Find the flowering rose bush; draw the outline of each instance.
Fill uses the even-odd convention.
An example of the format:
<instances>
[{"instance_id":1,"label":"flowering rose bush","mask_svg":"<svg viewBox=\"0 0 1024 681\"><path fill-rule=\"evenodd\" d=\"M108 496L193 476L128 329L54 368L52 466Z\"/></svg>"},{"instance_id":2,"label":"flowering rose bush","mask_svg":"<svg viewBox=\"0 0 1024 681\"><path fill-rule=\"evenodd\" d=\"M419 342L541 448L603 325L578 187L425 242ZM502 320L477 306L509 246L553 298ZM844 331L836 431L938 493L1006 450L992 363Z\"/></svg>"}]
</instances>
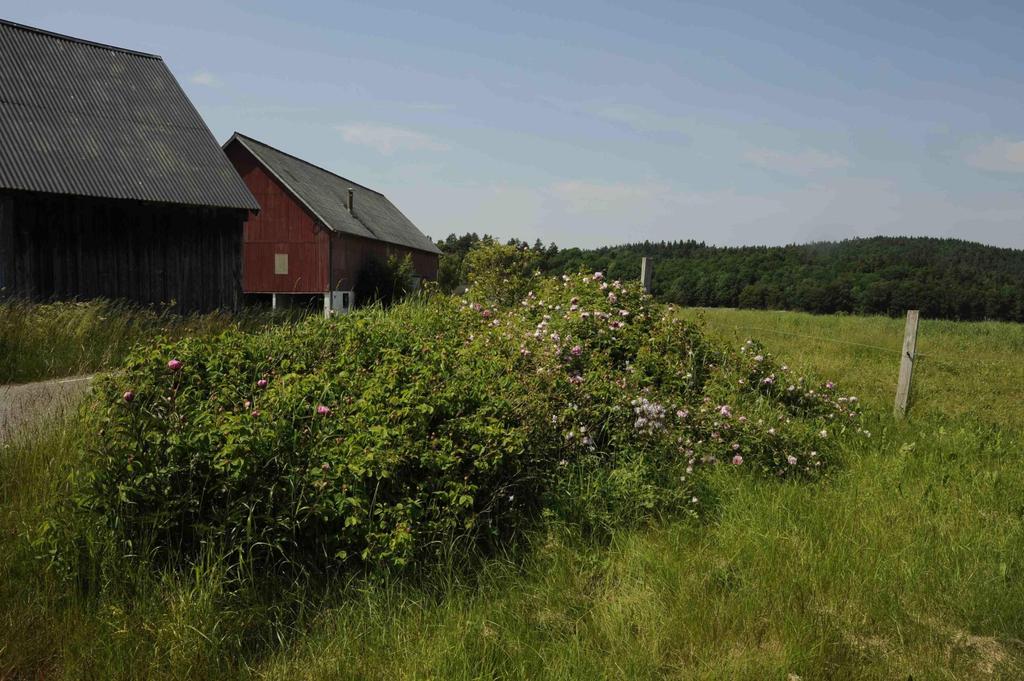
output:
<instances>
[{"instance_id":1,"label":"flowering rose bush","mask_svg":"<svg viewBox=\"0 0 1024 681\"><path fill-rule=\"evenodd\" d=\"M188 561L211 544L249 563L329 568L355 563L400 565L434 555L457 540L481 546L503 541L548 514L593 530L662 513L699 513L703 502L702 471L721 462L739 473L752 469L775 477L814 477L827 467L833 442L858 426L856 399L840 395L833 384L815 385L778 366L752 341L738 350L718 346L633 285L609 280L596 273L526 281L524 297L511 307L480 297L434 297L250 335L236 332L135 351L121 372L103 377L95 387L94 436L85 458L76 506L125 541L153 546L155 555Z\"/></svg>"}]
</instances>

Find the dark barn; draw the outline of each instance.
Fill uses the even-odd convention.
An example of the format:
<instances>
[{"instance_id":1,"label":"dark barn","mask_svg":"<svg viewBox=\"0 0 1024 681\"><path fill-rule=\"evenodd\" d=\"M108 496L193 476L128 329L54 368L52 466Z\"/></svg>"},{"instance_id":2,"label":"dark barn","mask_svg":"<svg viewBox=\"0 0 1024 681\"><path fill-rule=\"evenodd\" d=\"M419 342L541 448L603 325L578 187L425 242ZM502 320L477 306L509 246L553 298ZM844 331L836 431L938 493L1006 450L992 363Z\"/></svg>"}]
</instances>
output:
<instances>
[{"instance_id":1,"label":"dark barn","mask_svg":"<svg viewBox=\"0 0 1024 681\"><path fill-rule=\"evenodd\" d=\"M235 133L223 149L263 208L261 212L251 217L245 228L244 249L244 289L247 294L323 294L325 311L347 309L351 304L351 292L361 269L370 257L410 256L417 277L424 281L436 279L440 250L401 211L382 194L249 137Z\"/></svg>"},{"instance_id":2,"label":"dark barn","mask_svg":"<svg viewBox=\"0 0 1024 681\"><path fill-rule=\"evenodd\" d=\"M156 304L174 303L179 312L239 307L241 300L242 231L249 212L260 208L205 124L160 57L63 36L0 20L0 294L38 300L107 297Z\"/></svg>"}]
</instances>

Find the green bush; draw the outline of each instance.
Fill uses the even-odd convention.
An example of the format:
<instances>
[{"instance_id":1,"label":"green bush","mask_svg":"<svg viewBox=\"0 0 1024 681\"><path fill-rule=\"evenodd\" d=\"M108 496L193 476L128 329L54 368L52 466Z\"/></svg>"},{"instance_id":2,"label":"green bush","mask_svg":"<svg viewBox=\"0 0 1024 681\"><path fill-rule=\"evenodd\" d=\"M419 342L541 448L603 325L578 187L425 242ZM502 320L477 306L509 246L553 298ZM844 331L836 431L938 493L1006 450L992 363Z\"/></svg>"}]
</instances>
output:
<instances>
[{"instance_id":1,"label":"green bush","mask_svg":"<svg viewBox=\"0 0 1024 681\"><path fill-rule=\"evenodd\" d=\"M546 515L595 531L664 514L698 514L702 510L701 471L719 462L780 477L815 477L828 465L831 440L857 427L857 403L839 395L834 387L797 379L778 390L764 378L788 374L750 344L738 350L713 346L696 326L678 320L673 310L656 304L636 286L606 281L600 273L531 280L533 287L515 306L499 307L439 296L253 334L229 331L215 338L194 338L133 352L122 371L99 379L89 417L93 435L84 453L74 506L82 517L136 550L144 544L158 561L193 562L213 545L235 565L322 570L356 566L398 566L433 559L460 542L482 549L504 543Z\"/></svg>"},{"instance_id":2,"label":"green bush","mask_svg":"<svg viewBox=\"0 0 1024 681\"><path fill-rule=\"evenodd\" d=\"M413 279L415 272L410 255L406 255L403 259L393 255L384 260L371 253L364 261L354 283L354 292L357 305L362 306L377 304L388 306L402 299L413 290Z\"/></svg>"},{"instance_id":3,"label":"green bush","mask_svg":"<svg viewBox=\"0 0 1024 681\"><path fill-rule=\"evenodd\" d=\"M527 249L491 241L483 241L473 246L466 255L463 266L466 272L471 296L479 302L503 306L512 306L518 303L529 288L536 274L539 261L537 254Z\"/></svg>"}]
</instances>

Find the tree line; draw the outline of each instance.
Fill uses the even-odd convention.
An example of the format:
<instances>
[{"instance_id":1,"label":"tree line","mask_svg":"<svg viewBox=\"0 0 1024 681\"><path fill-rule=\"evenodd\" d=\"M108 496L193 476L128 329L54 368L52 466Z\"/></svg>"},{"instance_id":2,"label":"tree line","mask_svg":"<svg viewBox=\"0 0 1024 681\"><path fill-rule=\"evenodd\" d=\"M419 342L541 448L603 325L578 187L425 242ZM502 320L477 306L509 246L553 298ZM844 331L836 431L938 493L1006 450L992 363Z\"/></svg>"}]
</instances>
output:
<instances>
[{"instance_id":1,"label":"tree line","mask_svg":"<svg viewBox=\"0 0 1024 681\"><path fill-rule=\"evenodd\" d=\"M718 247L695 241L641 242L593 249L559 248L556 244L528 243L514 239L504 242L534 252L539 269L546 274L559 274L583 269L602 270L612 279L639 279L641 256L654 258L653 293L662 300L688 306L799 310L816 313L840 313L900 315L908 309L919 309L925 317L965 320L987 319L1024 322L1024 250L1001 248L960 240L923 237L875 237L840 241L781 246ZM464 281L464 256L479 242L498 240L491 236L471 233L460 236L452 235L437 243L443 252L438 278L443 290L456 290Z\"/></svg>"}]
</instances>

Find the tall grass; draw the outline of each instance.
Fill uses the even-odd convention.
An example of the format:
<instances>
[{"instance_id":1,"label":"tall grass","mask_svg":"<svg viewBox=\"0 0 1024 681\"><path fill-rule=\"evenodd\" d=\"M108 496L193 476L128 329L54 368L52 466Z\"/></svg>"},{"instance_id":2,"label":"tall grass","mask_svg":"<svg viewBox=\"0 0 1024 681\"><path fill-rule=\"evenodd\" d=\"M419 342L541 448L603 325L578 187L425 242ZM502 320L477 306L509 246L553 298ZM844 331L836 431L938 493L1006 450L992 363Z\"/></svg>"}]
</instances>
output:
<instances>
[{"instance_id":1,"label":"tall grass","mask_svg":"<svg viewBox=\"0 0 1024 681\"><path fill-rule=\"evenodd\" d=\"M112 556L106 567L73 583L45 567L47 549L38 530L72 489L68 479L83 435L74 411L64 420L21 432L14 441L0 445L0 679L66 678L71 679L194 679L233 678L242 672L245 659L286 639L302 619L301 608L311 597L293 584L273 594L239 590L237 583L225 578L225 567L219 556L207 554L192 570L182 573L151 570L141 546L136 555ZM102 536L86 536L82 551L110 550Z\"/></svg>"},{"instance_id":2,"label":"tall grass","mask_svg":"<svg viewBox=\"0 0 1024 681\"><path fill-rule=\"evenodd\" d=\"M370 588L324 616L312 633L259 669L263 678L573 678L804 679L1014 679L1024 677L1024 552L1024 438L1022 434L1020 357L1024 327L1010 324L923 323L917 394L910 419L897 424L890 416L902 331L900 320L721 310L703 313L710 330L728 338L760 337L794 365L850 383L867 399L872 438L849 446L843 470L820 485L773 485L723 472L716 484L721 509L711 526L666 525L617 535L609 547L580 544L563 530L541 538L526 565L491 563L480 585L449 584L440 597L391 586ZM891 354L851 343L893 348Z\"/></svg>"},{"instance_id":3,"label":"tall grass","mask_svg":"<svg viewBox=\"0 0 1024 681\"><path fill-rule=\"evenodd\" d=\"M295 590L290 598L224 598L216 557L187 575L131 575L132 598L90 600L40 572L19 532L45 518L47 506L61 499L77 436L73 421L12 442L0 451L0 678L250 678L273 679L515 678L846 679L1015 679L1024 677L1024 426L1020 417L1024 326L923 322L916 392L909 419L898 423L890 417L902 324L899 320L719 310L703 313L709 330L733 340L758 337L791 365L853 385L866 403L871 439L854 441L843 451L843 466L823 482L774 484L722 469L711 481L719 501L715 516L702 525L670 522L615 534L607 545L582 540L568 527L548 526L522 554L489 559L473 574L453 566L414 580L354 579ZM885 352L816 338L837 339L894 349Z\"/></svg>"},{"instance_id":4,"label":"tall grass","mask_svg":"<svg viewBox=\"0 0 1024 681\"><path fill-rule=\"evenodd\" d=\"M65 302L38 304L15 301L0 301L0 383L17 383L90 373L116 366L136 342L149 342L156 337L178 338L186 336L216 334L234 325L247 329L255 329L277 320L289 319L289 314L250 309L238 314L225 312L185 315L113 301Z\"/></svg>"}]
</instances>

